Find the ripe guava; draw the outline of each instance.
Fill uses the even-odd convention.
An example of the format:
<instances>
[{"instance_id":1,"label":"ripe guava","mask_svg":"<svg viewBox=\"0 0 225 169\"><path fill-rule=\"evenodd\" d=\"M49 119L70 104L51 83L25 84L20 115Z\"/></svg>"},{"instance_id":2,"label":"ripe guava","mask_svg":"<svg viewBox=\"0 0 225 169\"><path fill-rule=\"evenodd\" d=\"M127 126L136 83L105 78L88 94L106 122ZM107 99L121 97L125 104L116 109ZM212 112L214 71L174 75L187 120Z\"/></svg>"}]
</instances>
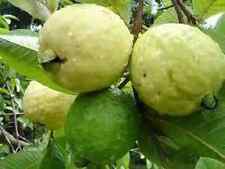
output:
<instances>
[{"instance_id":1,"label":"ripe guava","mask_svg":"<svg viewBox=\"0 0 225 169\"><path fill-rule=\"evenodd\" d=\"M67 112L74 101L76 96L63 93L53 90L35 81L31 81L25 92L23 99L23 107L25 116L31 120L35 122L38 122L47 125L48 128L53 130L61 128L64 126L65 117L67 113Z\"/></svg>"},{"instance_id":2,"label":"ripe guava","mask_svg":"<svg viewBox=\"0 0 225 169\"><path fill-rule=\"evenodd\" d=\"M140 117L139 113L132 97L129 95L118 89L113 89L107 90L107 89L102 91L84 94L79 95L69 111L65 127L65 131L68 143L69 143L73 152L75 164L79 164L81 160L82 161L89 161L89 162L101 164L113 162L120 158L128 152L128 150L135 146L135 142L138 136L139 131Z\"/></svg>"},{"instance_id":3,"label":"ripe guava","mask_svg":"<svg viewBox=\"0 0 225 169\"><path fill-rule=\"evenodd\" d=\"M134 48L131 64L131 70L132 82L139 96L142 101L160 114L165 114L177 116L182 116L190 114L199 109L203 98L207 96L215 96L221 87L224 80L225 60L225 56L216 42L197 28L182 24L163 24L152 28L139 38Z\"/></svg>"},{"instance_id":4,"label":"ripe guava","mask_svg":"<svg viewBox=\"0 0 225 169\"><path fill-rule=\"evenodd\" d=\"M48 19L40 33L40 58L41 62L45 62L44 67L50 74L53 79L61 85L66 88L76 92L88 92L98 90L109 86L120 77L127 65L132 47L132 40L133 38L128 29L120 17L107 8L91 4L75 4L77 5L68 6L56 12Z\"/></svg>"}]
</instances>

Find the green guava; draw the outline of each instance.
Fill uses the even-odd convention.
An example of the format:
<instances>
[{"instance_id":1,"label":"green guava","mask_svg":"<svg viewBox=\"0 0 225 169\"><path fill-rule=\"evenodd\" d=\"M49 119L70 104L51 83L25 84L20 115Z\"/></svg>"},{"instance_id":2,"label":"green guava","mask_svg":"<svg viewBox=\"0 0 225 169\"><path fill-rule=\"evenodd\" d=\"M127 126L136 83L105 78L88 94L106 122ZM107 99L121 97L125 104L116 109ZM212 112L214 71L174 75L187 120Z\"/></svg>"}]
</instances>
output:
<instances>
[{"instance_id":1,"label":"green guava","mask_svg":"<svg viewBox=\"0 0 225 169\"><path fill-rule=\"evenodd\" d=\"M35 122L38 122L47 125L48 128L53 130L61 128L64 126L65 117L70 107L74 101L76 96L74 95L70 95L53 90L35 81L31 81L25 92L23 99L23 107L25 116L31 120Z\"/></svg>"},{"instance_id":2,"label":"green guava","mask_svg":"<svg viewBox=\"0 0 225 169\"><path fill-rule=\"evenodd\" d=\"M59 10L52 15L50 17L45 24L40 34L40 61L43 62L44 67L50 74L52 78L62 86L70 90L77 92L88 92L102 89L108 87L120 77L127 65L132 47L132 40L133 38L128 29L120 17L107 8L91 4L75 4L77 5L68 6Z\"/></svg>"},{"instance_id":3,"label":"green guava","mask_svg":"<svg viewBox=\"0 0 225 169\"><path fill-rule=\"evenodd\" d=\"M81 160L82 161L88 161L96 164L101 164L113 162L120 158L124 155L134 146L138 136L139 131L140 119L140 115L137 109L133 98L129 95L118 89L107 89L102 91L90 93L79 95L69 111L66 122L65 129L66 136L73 153L75 164L79 164Z\"/></svg>"},{"instance_id":4,"label":"green guava","mask_svg":"<svg viewBox=\"0 0 225 169\"><path fill-rule=\"evenodd\" d=\"M216 96L224 81L225 69L225 57L217 43L213 41L210 37L203 33L197 28L182 24L163 24L158 26L153 27L140 37L135 45L131 63L131 72L132 82L139 96L142 101L160 114L165 114L177 116L181 116L190 114L196 110L200 109L201 105L202 99L209 96Z\"/></svg>"}]
</instances>

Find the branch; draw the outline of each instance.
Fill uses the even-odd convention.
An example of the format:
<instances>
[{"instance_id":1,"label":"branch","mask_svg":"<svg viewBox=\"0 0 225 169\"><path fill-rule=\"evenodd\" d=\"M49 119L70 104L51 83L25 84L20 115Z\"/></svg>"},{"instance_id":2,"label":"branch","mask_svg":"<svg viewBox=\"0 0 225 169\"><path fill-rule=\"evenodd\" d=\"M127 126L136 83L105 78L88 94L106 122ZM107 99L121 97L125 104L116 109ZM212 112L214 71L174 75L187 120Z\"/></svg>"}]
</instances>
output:
<instances>
[{"instance_id":1,"label":"branch","mask_svg":"<svg viewBox=\"0 0 225 169\"><path fill-rule=\"evenodd\" d=\"M194 25L198 24L197 23L197 19L185 5L184 6L183 0L177 0L177 2L180 7L187 18L189 23L193 24Z\"/></svg>"},{"instance_id":2,"label":"branch","mask_svg":"<svg viewBox=\"0 0 225 169\"><path fill-rule=\"evenodd\" d=\"M3 135L5 137L6 141L13 144L17 144L18 145L19 144L23 146L27 146L31 145L28 143L17 139L3 128L4 127L0 126L0 135Z\"/></svg>"},{"instance_id":3,"label":"branch","mask_svg":"<svg viewBox=\"0 0 225 169\"><path fill-rule=\"evenodd\" d=\"M136 12L136 14L134 20L133 26L132 28L132 32L134 35L134 43L135 43L138 37L138 36L142 29L143 21L143 14L144 4L144 0L139 0L138 5Z\"/></svg>"},{"instance_id":4,"label":"branch","mask_svg":"<svg viewBox=\"0 0 225 169\"><path fill-rule=\"evenodd\" d=\"M12 91L9 86L8 84L7 86L8 90L10 93L10 97L13 110L12 109L13 116L13 120L16 137L16 139L17 141L18 139L17 144L18 142L16 151L21 149L21 145L19 141L19 136L20 137L18 129L17 116L17 115L19 112L18 113L17 108L14 102L14 95Z\"/></svg>"},{"instance_id":5,"label":"branch","mask_svg":"<svg viewBox=\"0 0 225 169\"><path fill-rule=\"evenodd\" d=\"M178 0L171 0L172 3L175 8L177 15L179 23L185 23L185 21L183 17L183 14L179 5L177 1Z\"/></svg>"}]
</instances>

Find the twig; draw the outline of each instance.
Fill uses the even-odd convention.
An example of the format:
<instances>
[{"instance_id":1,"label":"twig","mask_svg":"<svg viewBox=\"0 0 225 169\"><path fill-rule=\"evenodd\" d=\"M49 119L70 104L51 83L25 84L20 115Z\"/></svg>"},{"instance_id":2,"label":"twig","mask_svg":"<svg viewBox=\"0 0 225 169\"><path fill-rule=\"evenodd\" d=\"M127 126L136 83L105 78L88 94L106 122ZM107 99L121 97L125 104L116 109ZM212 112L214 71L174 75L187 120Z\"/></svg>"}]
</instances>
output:
<instances>
[{"instance_id":1,"label":"twig","mask_svg":"<svg viewBox=\"0 0 225 169\"><path fill-rule=\"evenodd\" d=\"M178 0L171 0L172 3L176 11L177 15L177 16L179 23L185 23L185 21L183 17L183 14L179 5L177 1Z\"/></svg>"},{"instance_id":2,"label":"twig","mask_svg":"<svg viewBox=\"0 0 225 169\"><path fill-rule=\"evenodd\" d=\"M14 109L12 110L13 116L14 127L15 129L16 138L18 141L17 140L18 145L17 143L17 147L16 151L21 149L21 145L19 141L19 137L20 137L18 130L17 118L17 114L19 113L17 110L16 106L14 102L14 95L12 91L8 85L7 86L7 87L10 93L12 108Z\"/></svg>"},{"instance_id":3,"label":"twig","mask_svg":"<svg viewBox=\"0 0 225 169\"><path fill-rule=\"evenodd\" d=\"M137 3L139 3L137 8L136 13L133 24L132 31L132 32L134 36L134 43L135 43L138 37L138 36L142 29L143 21L143 14L144 4L144 0L139 0L139 2Z\"/></svg>"},{"instance_id":4,"label":"twig","mask_svg":"<svg viewBox=\"0 0 225 169\"><path fill-rule=\"evenodd\" d=\"M197 19L185 5L184 6L183 0L177 0L177 2L180 7L187 18L189 23L193 24L194 25L198 24L197 23Z\"/></svg>"},{"instance_id":5,"label":"twig","mask_svg":"<svg viewBox=\"0 0 225 169\"><path fill-rule=\"evenodd\" d=\"M9 143L11 147L13 143L14 144L18 144L17 145L19 144L23 146L29 146L30 144L21 140L16 139L15 137L8 132L1 126L0 127L0 135L3 135L8 143Z\"/></svg>"},{"instance_id":6,"label":"twig","mask_svg":"<svg viewBox=\"0 0 225 169\"><path fill-rule=\"evenodd\" d=\"M134 35L133 44L133 46L138 38L139 33L142 31L143 21L143 15L144 11L143 13L144 5L144 0L139 0L137 9L136 10L135 18L134 18L132 30L133 35ZM129 72L125 77L125 79L118 84L117 87L121 89L122 88L129 82ZM129 58L129 62L130 64L130 60ZM128 68L127 66L127 70L128 72ZM132 52L131 53L132 55Z\"/></svg>"},{"instance_id":7,"label":"twig","mask_svg":"<svg viewBox=\"0 0 225 169\"><path fill-rule=\"evenodd\" d=\"M174 7L173 3L172 5L167 6L159 9L160 11L169 9L173 7Z\"/></svg>"}]
</instances>

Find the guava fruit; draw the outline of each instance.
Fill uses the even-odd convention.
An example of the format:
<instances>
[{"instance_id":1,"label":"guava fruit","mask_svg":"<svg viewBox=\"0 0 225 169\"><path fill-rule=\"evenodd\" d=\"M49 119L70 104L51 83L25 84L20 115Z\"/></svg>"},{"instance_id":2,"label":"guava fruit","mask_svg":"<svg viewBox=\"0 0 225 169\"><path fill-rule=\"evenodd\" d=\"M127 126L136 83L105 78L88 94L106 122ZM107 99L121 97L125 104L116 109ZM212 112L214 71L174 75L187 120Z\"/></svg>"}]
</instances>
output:
<instances>
[{"instance_id":1,"label":"guava fruit","mask_svg":"<svg viewBox=\"0 0 225 169\"><path fill-rule=\"evenodd\" d=\"M85 161L100 164L108 163L113 162L125 155L128 150L135 146L135 142L138 136L139 130L140 118L140 114L139 114L133 98L129 95L120 90L115 88L116 89L107 89L102 91L83 94L79 95L74 103L71 107L67 117L65 128L66 137L69 144L73 153L75 163L80 165L81 161Z\"/></svg>"},{"instance_id":2,"label":"guava fruit","mask_svg":"<svg viewBox=\"0 0 225 169\"><path fill-rule=\"evenodd\" d=\"M224 81L225 57L217 43L197 28L182 24L163 24L151 28L139 38L134 48L130 66L132 82L141 100L147 105L160 114L164 114L176 116L182 116L190 114L195 111L200 110L202 99L209 96L216 96Z\"/></svg>"},{"instance_id":3,"label":"guava fruit","mask_svg":"<svg viewBox=\"0 0 225 169\"><path fill-rule=\"evenodd\" d=\"M67 113L67 112L74 101L76 96L74 95L70 95L53 90L35 81L31 81L25 92L23 99L23 106L25 117L26 117L35 122L38 122L47 125L48 128L53 130L61 128L64 126L65 117Z\"/></svg>"},{"instance_id":4,"label":"guava fruit","mask_svg":"<svg viewBox=\"0 0 225 169\"><path fill-rule=\"evenodd\" d=\"M88 92L102 89L109 86L120 77L127 65L132 47L132 40L133 38L128 29L120 17L107 8L91 4L78 4L74 5L68 6L57 11L48 19L40 33L40 61L44 63L44 67L50 74L52 78L62 86L75 92Z\"/></svg>"}]
</instances>

